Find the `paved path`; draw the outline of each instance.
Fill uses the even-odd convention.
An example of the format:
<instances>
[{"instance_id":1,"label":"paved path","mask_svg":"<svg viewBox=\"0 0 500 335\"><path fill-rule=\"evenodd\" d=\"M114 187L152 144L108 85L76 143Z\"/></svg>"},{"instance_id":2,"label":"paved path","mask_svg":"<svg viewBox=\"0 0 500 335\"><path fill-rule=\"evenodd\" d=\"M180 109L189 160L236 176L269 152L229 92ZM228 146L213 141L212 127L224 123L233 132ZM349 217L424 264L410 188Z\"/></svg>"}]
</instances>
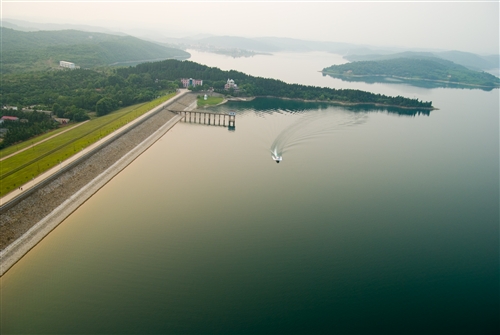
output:
<instances>
[{"instance_id":1,"label":"paved path","mask_svg":"<svg viewBox=\"0 0 500 335\"><path fill-rule=\"evenodd\" d=\"M164 105L170 104L172 100L177 98L189 92L187 89L180 89L178 94L156 107L122 127L98 141L77 153L53 168L39 175L27 183L15 190L0 198L0 205L2 205L13 199L23 192L28 190L52 175L56 173L66 166L94 149L109 139L117 134L135 126L139 122L157 110L163 108Z\"/></svg>"},{"instance_id":2,"label":"paved path","mask_svg":"<svg viewBox=\"0 0 500 335\"><path fill-rule=\"evenodd\" d=\"M32 148L44 142L60 135L66 132L82 125L89 121L88 120L83 122L82 122L59 133L51 136L34 144L33 145L20 150L6 156L2 158L0 158L0 161L2 161L6 159L16 155L22 152Z\"/></svg>"},{"instance_id":3,"label":"paved path","mask_svg":"<svg viewBox=\"0 0 500 335\"><path fill-rule=\"evenodd\" d=\"M185 108L184 111L191 111L195 109L196 109L197 105L197 100L195 100L195 101Z\"/></svg>"}]
</instances>

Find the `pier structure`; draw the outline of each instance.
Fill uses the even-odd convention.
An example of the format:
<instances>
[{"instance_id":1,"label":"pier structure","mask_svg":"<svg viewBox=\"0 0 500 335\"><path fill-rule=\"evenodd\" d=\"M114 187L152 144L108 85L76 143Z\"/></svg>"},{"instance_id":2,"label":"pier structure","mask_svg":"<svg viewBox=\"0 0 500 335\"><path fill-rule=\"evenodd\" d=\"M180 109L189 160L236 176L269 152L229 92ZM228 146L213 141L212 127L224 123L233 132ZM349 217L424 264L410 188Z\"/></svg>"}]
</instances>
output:
<instances>
[{"instance_id":1,"label":"pier structure","mask_svg":"<svg viewBox=\"0 0 500 335\"><path fill-rule=\"evenodd\" d=\"M179 111L178 114L183 117L180 122L203 124L208 125L228 127L229 130L235 130L235 119L236 115L234 112L226 113L215 113L200 111Z\"/></svg>"}]
</instances>

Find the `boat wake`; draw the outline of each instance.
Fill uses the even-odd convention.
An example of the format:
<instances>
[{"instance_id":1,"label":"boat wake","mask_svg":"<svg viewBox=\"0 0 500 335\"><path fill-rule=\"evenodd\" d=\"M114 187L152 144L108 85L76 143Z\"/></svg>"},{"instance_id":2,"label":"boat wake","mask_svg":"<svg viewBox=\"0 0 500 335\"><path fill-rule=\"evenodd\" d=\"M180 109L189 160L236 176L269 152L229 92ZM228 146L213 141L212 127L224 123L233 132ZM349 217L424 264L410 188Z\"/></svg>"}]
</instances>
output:
<instances>
[{"instance_id":1,"label":"boat wake","mask_svg":"<svg viewBox=\"0 0 500 335\"><path fill-rule=\"evenodd\" d=\"M284 154L299 146L308 144L310 142L332 134L343 129L365 123L367 118L367 113L357 113L342 111L334 111L327 109L328 110L311 111L305 112L294 122L280 132L271 145L270 150L272 159L278 163L282 161Z\"/></svg>"}]
</instances>

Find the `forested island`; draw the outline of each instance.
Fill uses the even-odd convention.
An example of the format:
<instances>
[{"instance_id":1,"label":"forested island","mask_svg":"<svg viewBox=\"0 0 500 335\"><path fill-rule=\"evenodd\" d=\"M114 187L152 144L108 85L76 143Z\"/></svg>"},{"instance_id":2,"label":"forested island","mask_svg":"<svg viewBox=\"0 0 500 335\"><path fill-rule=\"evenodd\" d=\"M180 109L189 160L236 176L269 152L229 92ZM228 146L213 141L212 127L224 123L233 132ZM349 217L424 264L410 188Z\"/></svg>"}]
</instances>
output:
<instances>
[{"instance_id":1,"label":"forested island","mask_svg":"<svg viewBox=\"0 0 500 335\"><path fill-rule=\"evenodd\" d=\"M463 85L478 86L492 88L500 87L500 78L494 76L488 73L471 70L461 65L456 64L450 61L433 57L428 57L414 58L402 58L386 59L374 61L360 61L339 65L335 65L322 69L323 73L346 80L357 79L364 81L364 76L368 82L372 77L388 77L410 81L418 80Z\"/></svg>"},{"instance_id":2,"label":"forested island","mask_svg":"<svg viewBox=\"0 0 500 335\"><path fill-rule=\"evenodd\" d=\"M353 54L348 54L343 57L351 62L364 61L376 61L401 58L415 58L420 59L424 58L438 59L442 59L450 61L456 64L464 66L469 69L477 71L484 71L499 68L499 54L485 56L467 52L455 51L425 52L407 51L395 53Z\"/></svg>"}]
</instances>

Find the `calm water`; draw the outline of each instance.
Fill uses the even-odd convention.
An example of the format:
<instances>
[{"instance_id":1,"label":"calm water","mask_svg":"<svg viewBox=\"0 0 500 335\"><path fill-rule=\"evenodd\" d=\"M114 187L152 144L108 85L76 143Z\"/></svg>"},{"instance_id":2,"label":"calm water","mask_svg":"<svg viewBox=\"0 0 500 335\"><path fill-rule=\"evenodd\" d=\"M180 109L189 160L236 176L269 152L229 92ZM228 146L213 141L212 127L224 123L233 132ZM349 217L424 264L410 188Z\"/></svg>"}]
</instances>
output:
<instances>
[{"instance_id":1,"label":"calm water","mask_svg":"<svg viewBox=\"0 0 500 335\"><path fill-rule=\"evenodd\" d=\"M266 99L224 105L217 108L238 113L235 132L222 127L180 123L80 208L7 273L1 280L1 333L258 333L421 334L498 333L499 323L499 91L419 88L403 85L348 83L318 74L323 67L344 62L339 56L322 53L304 54L282 54L241 59L193 52L193 60L224 69L236 69L256 75L321 86L358 88L391 95L403 95L431 101L440 109L429 114L405 115L393 110L352 108ZM278 165L271 159L270 148L274 142L283 150L283 161Z\"/></svg>"}]
</instances>

